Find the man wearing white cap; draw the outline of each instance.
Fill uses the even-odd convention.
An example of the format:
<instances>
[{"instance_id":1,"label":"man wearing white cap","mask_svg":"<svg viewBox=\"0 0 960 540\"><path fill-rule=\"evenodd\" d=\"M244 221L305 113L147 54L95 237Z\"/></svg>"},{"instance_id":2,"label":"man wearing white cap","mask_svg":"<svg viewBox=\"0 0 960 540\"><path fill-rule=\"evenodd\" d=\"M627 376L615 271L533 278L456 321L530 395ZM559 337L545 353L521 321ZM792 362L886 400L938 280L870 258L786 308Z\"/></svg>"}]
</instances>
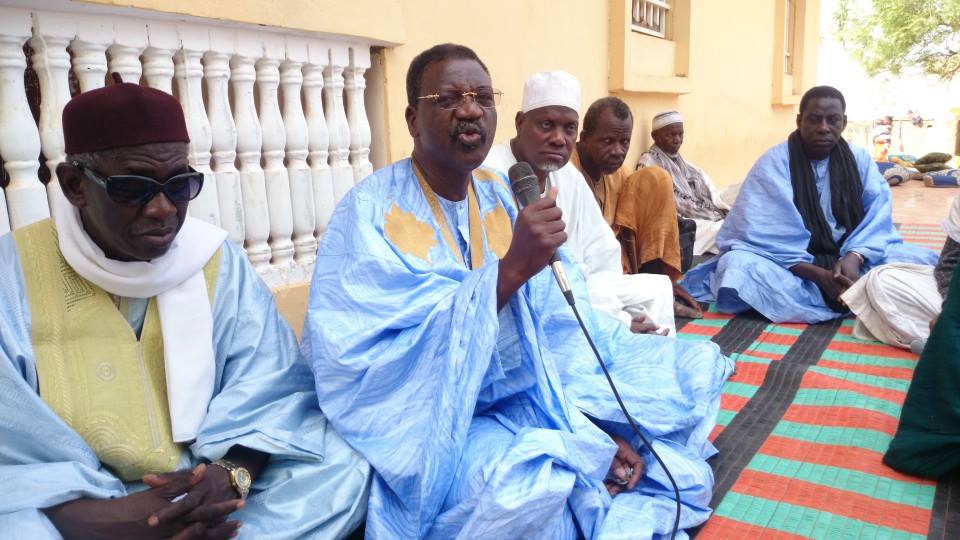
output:
<instances>
[{"instance_id":1,"label":"man wearing white cap","mask_svg":"<svg viewBox=\"0 0 960 540\"><path fill-rule=\"evenodd\" d=\"M653 119L651 135L654 141L649 150L640 156L638 168L653 166L661 167L670 173L673 183L677 210L680 216L694 220L696 224L696 237L694 245L694 255L702 255L706 253L716 253L716 237L730 208L729 204L722 199L721 193L703 170L684 159L678 152L683 142L684 132L683 119L678 111L671 110L657 114Z\"/></svg>"},{"instance_id":2,"label":"man wearing white cap","mask_svg":"<svg viewBox=\"0 0 960 540\"><path fill-rule=\"evenodd\" d=\"M536 72L525 83L521 109L516 118L517 137L493 147L483 164L502 172L521 160L529 163L538 177L542 194L554 187L558 189L557 206L561 208L568 238L564 245L579 264L587 282L591 303L596 311L615 317L636 332L675 333L672 284L667 276L656 274L624 275L621 263L621 247L597 204L582 174L570 161L579 128L580 84L573 75L562 71Z\"/></svg>"}]
</instances>

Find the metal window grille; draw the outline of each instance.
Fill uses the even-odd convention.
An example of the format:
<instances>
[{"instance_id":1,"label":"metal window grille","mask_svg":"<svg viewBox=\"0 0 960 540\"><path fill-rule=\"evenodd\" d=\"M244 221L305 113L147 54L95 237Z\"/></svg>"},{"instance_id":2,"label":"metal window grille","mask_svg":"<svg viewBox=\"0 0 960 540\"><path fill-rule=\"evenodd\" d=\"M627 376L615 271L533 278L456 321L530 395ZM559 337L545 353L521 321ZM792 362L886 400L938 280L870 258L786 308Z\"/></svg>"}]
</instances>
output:
<instances>
[{"instance_id":1,"label":"metal window grille","mask_svg":"<svg viewBox=\"0 0 960 540\"><path fill-rule=\"evenodd\" d=\"M633 31L647 34L662 38L666 38L668 13L670 9L670 4L668 0L632 0L632 27Z\"/></svg>"}]
</instances>

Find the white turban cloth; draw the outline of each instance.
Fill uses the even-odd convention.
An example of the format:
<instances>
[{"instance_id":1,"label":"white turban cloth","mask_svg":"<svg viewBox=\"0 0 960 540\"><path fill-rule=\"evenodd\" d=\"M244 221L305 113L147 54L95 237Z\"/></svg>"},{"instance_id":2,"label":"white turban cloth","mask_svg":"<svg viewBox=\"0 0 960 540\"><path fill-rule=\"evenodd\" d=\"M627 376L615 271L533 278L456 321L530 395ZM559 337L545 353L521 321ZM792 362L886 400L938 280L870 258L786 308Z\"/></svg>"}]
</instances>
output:
<instances>
[{"instance_id":1,"label":"white turban cloth","mask_svg":"<svg viewBox=\"0 0 960 540\"><path fill-rule=\"evenodd\" d=\"M683 121L682 117L678 111L674 110L658 113L653 119L652 130L653 132L663 127L678 123L682 123Z\"/></svg>"}]
</instances>

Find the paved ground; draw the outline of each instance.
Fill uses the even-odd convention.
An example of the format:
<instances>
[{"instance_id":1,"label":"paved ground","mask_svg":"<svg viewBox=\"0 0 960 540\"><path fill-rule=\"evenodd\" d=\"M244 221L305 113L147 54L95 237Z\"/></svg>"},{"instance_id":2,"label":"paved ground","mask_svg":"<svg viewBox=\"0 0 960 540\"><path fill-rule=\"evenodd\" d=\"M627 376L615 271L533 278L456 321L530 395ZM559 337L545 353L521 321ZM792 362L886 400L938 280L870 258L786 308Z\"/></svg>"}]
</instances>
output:
<instances>
[{"instance_id":1,"label":"paved ground","mask_svg":"<svg viewBox=\"0 0 960 540\"><path fill-rule=\"evenodd\" d=\"M892 188L894 203L893 215L895 223L928 224L939 224L945 217L952 200L960 191L960 187L954 188L928 188L920 181L909 181L908 183Z\"/></svg>"}]
</instances>

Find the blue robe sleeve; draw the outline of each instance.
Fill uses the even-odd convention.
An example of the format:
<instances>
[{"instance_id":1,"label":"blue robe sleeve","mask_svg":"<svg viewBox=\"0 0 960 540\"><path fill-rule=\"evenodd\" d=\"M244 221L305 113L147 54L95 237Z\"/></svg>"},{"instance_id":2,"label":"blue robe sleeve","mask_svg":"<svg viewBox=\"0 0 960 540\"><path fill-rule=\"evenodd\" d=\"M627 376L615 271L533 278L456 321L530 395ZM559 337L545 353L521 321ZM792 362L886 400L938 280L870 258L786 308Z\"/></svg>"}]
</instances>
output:
<instances>
[{"instance_id":1,"label":"blue robe sleeve","mask_svg":"<svg viewBox=\"0 0 960 540\"><path fill-rule=\"evenodd\" d=\"M707 439L714 422L723 383L733 371L734 362L722 354L716 344L709 342L690 342L662 336L632 333L626 326L612 318L596 314L589 303L583 278L575 266L565 259L578 310L630 413L648 435L671 438L691 448L697 456L708 457L715 452ZM612 394L607 381L571 309L562 298L556 285L551 283L550 287L531 288L537 296L531 302L541 307L546 338L564 384L566 394L580 410L612 432L632 441L635 436Z\"/></svg>"},{"instance_id":2,"label":"blue robe sleeve","mask_svg":"<svg viewBox=\"0 0 960 540\"><path fill-rule=\"evenodd\" d=\"M0 411L0 482L11 496L0 497L0 530L14 537L27 539L60 538L59 534L41 510L79 497L106 498L126 495L126 489L122 482L100 466L99 460L83 439L65 424L40 398L30 336L30 319L22 273L13 237L7 234L0 239Z\"/></svg>"},{"instance_id":3,"label":"blue robe sleeve","mask_svg":"<svg viewBox=\"0 0 960 540\"><path fill-rule=\"evenodd\" d=\"M235 516L244 521L244 533L256 538L341 537L356 528L364 517L370 474L369 466L357 452L348 446L327 422L319 407L312 373L301 357L295 335L278 312L271 292L256 274L240 249L225 241L213 305L215 350L218 361L218 379L206 418L191 449L194 456L212 461L221 458L235 445L270 453L270 461L253 485L246 507Z\"/></svg>"},{"instance_id":4,"label":"blue robe sleeve","mask_svg":"<svg viewBox=\"0 0 960 540\"><path fill-rule=\"evenodd\" d=\"M433 270L427 261L403 254L387 241L382 230L384 193L391 193L392 187L364 190L360 184L339 204L325 234L313 277L302 345L305 356L312 362L322 407L339 432L370 461L376 471L366 532L371 537L422 537L437 515L456 471L477 399L496 349L498 330L496 290L498 265L490 262L474 272L446 267L447 273Z\"/></svg>"},{"instance_id":5,"label":"blue robe sleeve","mask_svg":"<svg viewBox=\"0 0 960 540\"><path fill-rule=\"evenodd\" d=\"M764 257L787 269L799 263L812 263L813 257L806 251L811 237L793 201L793 193L789 169L789 156L786 143L782 143L763 154L748 173L737 199L718 234L717 244L721 254L734 250L745 250Z\"/></svg>"},{"instance_id":6,"label":"blue robe sleeve","mask_svg":"<svg viewBox=\"0 0 960 540\"><path fill-rule=\"evenodd\" d=\"M876 265L882 263L890 244L903 242L892 220L892 198L890 188L866 150L851 145L864 187L862 198L865 214L861 223L848 237L841 248L841 257L853 250L863 256L866 262Z\"/></svg>"}]
</instances>

